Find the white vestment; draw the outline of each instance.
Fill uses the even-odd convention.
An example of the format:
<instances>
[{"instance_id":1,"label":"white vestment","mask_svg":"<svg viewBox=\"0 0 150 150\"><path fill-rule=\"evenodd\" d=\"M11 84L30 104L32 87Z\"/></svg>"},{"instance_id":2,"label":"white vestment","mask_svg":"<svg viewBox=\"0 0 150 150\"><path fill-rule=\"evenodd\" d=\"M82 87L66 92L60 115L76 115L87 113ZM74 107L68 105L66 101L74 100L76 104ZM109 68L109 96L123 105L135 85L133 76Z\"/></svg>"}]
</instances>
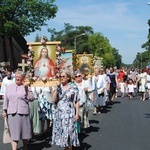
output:
<instances>
[{"instance_id":1,"label":"white vestment","mask_svg":"<svg viewBox=\"0 0 150 150\"><path fill-rule=\"evenodd\" d=\"M7 85L15 83L15 78L11 77L11 79L8 79L7 76L2 80L2 83L0 91L0 95L4 95L5 94L5 90Z\"/></svg>"}]
</instances>

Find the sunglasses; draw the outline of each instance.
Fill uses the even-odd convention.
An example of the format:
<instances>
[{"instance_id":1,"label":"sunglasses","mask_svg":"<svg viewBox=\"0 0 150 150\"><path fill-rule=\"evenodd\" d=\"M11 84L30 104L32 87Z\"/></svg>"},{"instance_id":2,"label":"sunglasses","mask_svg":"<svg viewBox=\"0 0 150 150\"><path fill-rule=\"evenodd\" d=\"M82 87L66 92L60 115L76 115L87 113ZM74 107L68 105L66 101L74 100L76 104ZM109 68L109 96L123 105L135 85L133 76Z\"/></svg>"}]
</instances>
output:
<instances>
[{"instance_id":1,"label":"sunglasses","mask_svg":"<svg viewBox=\"0 0 150 150\"><path fill-rule=\"evenodd\" d=\"M60 78L66 78L66 76L60 76Z\"/></svg>"},{"instance_id":2,"label":"sunglasses","mask_svg":"<svg viewBox=\"0 0 150 150\"><path fill-rule=\"evenodd\" d=\"M81 75L77 75L79 76L75 76L76 78L81 77Z\"/></svg>"}]
</instances>

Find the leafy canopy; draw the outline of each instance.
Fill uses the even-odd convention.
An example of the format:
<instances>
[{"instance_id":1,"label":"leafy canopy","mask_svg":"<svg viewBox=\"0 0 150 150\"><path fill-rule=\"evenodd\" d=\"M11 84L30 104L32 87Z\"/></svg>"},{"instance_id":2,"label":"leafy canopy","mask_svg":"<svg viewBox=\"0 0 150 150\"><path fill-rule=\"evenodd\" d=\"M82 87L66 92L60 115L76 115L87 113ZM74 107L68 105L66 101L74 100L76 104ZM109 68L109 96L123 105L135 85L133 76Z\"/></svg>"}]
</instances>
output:
<instances>
[{"instance_id":1,"label":"leafy canopy","mask_svg":"<svg viewBox=\"0 0 150 150\"><path fill-rule=\"evenodd\" d=\"M89 26L75 26L71 25L68 23L64 23L64 29L59 31L56 31L56 29L48 29L48 32L50 32L50 40L55 41L61 41L62 45L65 46L66 49L74 49L75 43L76 45L76 53L79 54L83 54L84 52L92 54L95 56L103 58L103 65L106 67L115 66L120 67L122 63L122 58L117 49L113 48L112 47L109 42L110 41L99 32L98 33L94 33L93 28ZM35 39L39 39L38 35ZM75 37L76 39L76 44L75 41ZM83 35L81 34L86 33ZM83 36L80 36L81 35Z\"/></svg>"},{"instance_id":2,"label":"leafy canopy","mask_svg":"<svg viewBox=\"0 0 150 150\"><path fill-rule=\"evenodd\" d=\"M20 34L23 36L28 35L32 32L37 31L35 30L40 30L42 25L43 26L47 24L45 22L50 19L55 17L58 10L57 6L54 4L55 0L1 0L0 3L0 36L10 36Z\"/></svg>"},{"instance_id":3,"label":"leafy canopy","mask_svg":"<svg viewBox=\"0 0 150 150\"><path fill-rule=\"evenodd\" d=\"M144 44L143 43L141 47L145 49L145 51L141 53L138 52L133 62L133 65L134 67L143 68L148 65L150 65L150 56L149 58L150 52L150 18L148 21L149 30L148 28L148 34L147 39L148 39Z\"/></svg>"},{"instance_id":4,"label":"leafy canopy","mask_svg":"<svg viewBox=\"0 0 150 150\"><path fill-rule=\"evenodd\" d=\"M149 19L147 25L148 23L149 28L148 31L148 35L147 38L149 40L140 47L147 49L146 50L150 52L150 19Z\"/></svg>"}]
</instances>

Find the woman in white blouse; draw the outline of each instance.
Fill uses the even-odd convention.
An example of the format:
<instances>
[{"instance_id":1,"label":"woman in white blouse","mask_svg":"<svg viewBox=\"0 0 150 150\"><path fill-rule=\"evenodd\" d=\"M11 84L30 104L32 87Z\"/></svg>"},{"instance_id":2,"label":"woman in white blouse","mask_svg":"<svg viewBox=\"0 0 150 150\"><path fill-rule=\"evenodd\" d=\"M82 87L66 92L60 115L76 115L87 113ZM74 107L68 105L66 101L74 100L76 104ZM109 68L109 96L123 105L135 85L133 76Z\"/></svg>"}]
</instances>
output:
<instances>
[{"instance_id":1,"label":"woman in white blouse","mask_svg":"<svg viewBox=\"0 0 150 150\"><path fill-rule=\"evenodd\" d=\"M105 97L104 93L106 88L106 81L104 75L100 74L100 67L98 66L94 66L94 76L92 77L92 81L93 97L94 105L95 107L94 108L93 113L95 116L98 112L99 115L101 112L101 108L103 105L104 107L106 103L105 102Z\"/></svg>"},{"instance_id":2,"label":"woman in white blouse","mask_svg":"<svg viewBox=\"0 0 150 150\"><path fill-rule=\"evenodd\" d=\"M84 132L84 129L89 127L88 112L86 105L88 98L89 100L89 95L90 91L92 91L89 80L84 80L82 75L80 71L78 69L75 73L75 82L79 90L79 99L80 97L79 106L79 113L81 124L81 131L83 130Z\"/></svg>"}]
</instances>

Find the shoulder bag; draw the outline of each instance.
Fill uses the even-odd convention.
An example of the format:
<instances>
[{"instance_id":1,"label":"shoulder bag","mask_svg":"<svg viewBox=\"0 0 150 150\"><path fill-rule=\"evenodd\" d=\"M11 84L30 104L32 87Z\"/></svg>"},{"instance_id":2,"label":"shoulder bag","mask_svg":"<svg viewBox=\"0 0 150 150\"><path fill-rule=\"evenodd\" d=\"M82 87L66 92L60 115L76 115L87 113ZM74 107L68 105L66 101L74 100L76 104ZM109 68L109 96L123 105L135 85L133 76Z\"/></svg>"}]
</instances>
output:
<instances>
[{"instance_id":1,"label":"shoulder bag","mask_svg":"<svg viewBox=\"0 0 150 150\"><path fill-rule=\"evenodd\" d=\"M4 126L3 139L3 143L6 144L11 142L11 139L8 125L7 118L6 116L4 119Z\"/></svg>"}]
</instances>

